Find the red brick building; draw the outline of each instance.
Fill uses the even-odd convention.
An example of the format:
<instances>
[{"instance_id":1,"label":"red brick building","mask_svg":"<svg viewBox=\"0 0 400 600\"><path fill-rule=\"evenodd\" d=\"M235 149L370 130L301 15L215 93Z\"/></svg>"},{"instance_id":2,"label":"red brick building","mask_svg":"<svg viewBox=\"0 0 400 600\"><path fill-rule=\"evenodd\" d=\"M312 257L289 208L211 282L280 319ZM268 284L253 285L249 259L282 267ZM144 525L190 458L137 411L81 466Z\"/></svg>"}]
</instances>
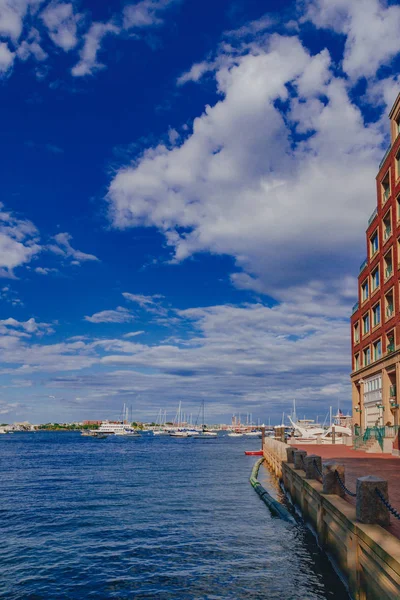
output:
<instances>
[{"instance_id":1,"label":"red brick building","mask_svg":"<svg viewBox=\"0 0 400 600\"><path fill-rule=\"evenodd\" d=\"M362 432L367 427L399 424L399 416L400 370L400 137L400 93L389 115L391 130L391 145L381 162L376 180L377 188L377 207L371 215L366 232L367 250L367 258L361 265L358 280L358 301L354 307L351 319L352 363L352 398L354 423L360 425Z\"/></svg>"}]
</instances>

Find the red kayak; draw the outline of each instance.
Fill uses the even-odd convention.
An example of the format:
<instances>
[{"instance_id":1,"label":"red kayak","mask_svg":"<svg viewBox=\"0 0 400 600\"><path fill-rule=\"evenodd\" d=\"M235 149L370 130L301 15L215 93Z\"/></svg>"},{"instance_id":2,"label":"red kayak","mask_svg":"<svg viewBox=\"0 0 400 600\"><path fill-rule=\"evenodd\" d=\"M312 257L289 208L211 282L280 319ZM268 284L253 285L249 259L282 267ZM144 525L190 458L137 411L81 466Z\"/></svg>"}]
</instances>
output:
<instances>
[{"instance_id":1,"label":"red kayak","mask_svg":"<svg viewBox=\"0 0 400 600\"><path fill-rule=\"evenodd\" d=\"M256 456L263 456L263 451L261 450L259 451L245 451L245 455Z\"/></svg>"}]
</instances>

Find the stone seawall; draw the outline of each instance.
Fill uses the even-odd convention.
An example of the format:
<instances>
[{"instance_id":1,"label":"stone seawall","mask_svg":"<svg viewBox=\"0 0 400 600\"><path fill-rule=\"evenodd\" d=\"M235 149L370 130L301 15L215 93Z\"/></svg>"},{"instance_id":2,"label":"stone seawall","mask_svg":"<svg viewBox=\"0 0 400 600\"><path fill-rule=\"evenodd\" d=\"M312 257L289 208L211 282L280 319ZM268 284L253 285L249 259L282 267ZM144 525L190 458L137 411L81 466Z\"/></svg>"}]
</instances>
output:
<instances>
[{"instance_id":1,"label":"stone seawall","mask_svg":"<svg viewBox=\"0 0 400 600\"><path fill-rule=\"evenodd\" d=\"M286 451L287 445L279 441L265 438L263 448L265 460L273 472L281 479L294 504L298 506L304 519L310 524L316 535L320 545L330 556L335 566L347 583L352 597L356 600L392 600L400 598L400 541L378 525L367 525L356 521L356 508L338 496L322 493L323 484L314 479L306 479L304 471L286 462Z\"/></svg>"}]
</instances>

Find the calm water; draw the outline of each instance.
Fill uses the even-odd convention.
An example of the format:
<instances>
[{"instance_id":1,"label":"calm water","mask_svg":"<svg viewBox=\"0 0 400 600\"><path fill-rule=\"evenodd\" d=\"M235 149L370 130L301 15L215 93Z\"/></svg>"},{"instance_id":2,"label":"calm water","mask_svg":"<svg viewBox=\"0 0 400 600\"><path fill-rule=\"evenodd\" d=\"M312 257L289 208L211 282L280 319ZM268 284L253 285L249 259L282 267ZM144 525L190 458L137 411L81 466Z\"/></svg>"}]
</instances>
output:
<instances>
[{"instance_id":1,"label":"calm water","mask_svg":"<svg viewBox=\"0 0 400 600\"><path fill-rule=\"evenodd\" d=\"M257 449L260 440L222 437L215 440L177 439L144 435L139 439L117 439L96 440L73 433L44 433L0 436L0 504L1 532L0 557L0 597L8 599L99 599L118 598L196 599L341 600L349 597L326 559L320 554L310 533L302 525L291 525L272 517L247 480L256 457L244 457L243 449ZM274 479L263 468L259 476L266 487L279 495Z\"/></svg>"}]
</instances>

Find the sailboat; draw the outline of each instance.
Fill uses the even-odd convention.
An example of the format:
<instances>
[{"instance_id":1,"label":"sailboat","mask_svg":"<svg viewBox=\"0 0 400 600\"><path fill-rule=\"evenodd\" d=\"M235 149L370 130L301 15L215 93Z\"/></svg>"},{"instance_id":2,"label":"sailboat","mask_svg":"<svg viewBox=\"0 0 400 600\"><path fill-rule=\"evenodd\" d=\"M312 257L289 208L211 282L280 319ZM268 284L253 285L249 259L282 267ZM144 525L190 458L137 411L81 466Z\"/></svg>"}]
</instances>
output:
<instances>
[{"instance_id":1,"label":"sailboat","mask_svg":"<svg viewBox=\"0 0 400 600\"><path fill-rule=\"evenodd\" d=\"M190 433L186 430L181 427L182 423L182 413L181 400L179 403L178 410L176 416L174 420L174 424L176 428L168 434L172 437L183 438L191 437Z\"/></svg>"},{"instance_id":2,"label":"sailboat","mask_svg":"<svg viewBox=\"0 0 400 600\"><path fill-rule=\"evenodd\" d=\"M156 428L153 429L153 435L169 435L170 431L165 428L166 424L167 417L166 414L166 410L164 410L160 409L156 420Z\"/></svg>"},{"instance_id":3,"label":"sailboat","mask_svg":"<svg viewBox=\"0 0 400 600\"><path fill-rule=\"evenodd\" d=\"M137 437L141 435L129 425L129 411L128 406L124 404L123 409L122 419L122 423L123 427L116 429L114 433L117 436L122 436ZM131 417L132 419L132 414Z\"/></svg>"},{"instance_id":4,"label":"sailboat","mask_svg":"<svg viewBox=\"0 0 400 600\"><path fill-rule=\"evenodd\" d=\"M205 422L205 403L203 399L201 407L201 432L197 435L195 439L211 439L217 437L217 432L207 430Z\"/></svg>"}]
</instances>

